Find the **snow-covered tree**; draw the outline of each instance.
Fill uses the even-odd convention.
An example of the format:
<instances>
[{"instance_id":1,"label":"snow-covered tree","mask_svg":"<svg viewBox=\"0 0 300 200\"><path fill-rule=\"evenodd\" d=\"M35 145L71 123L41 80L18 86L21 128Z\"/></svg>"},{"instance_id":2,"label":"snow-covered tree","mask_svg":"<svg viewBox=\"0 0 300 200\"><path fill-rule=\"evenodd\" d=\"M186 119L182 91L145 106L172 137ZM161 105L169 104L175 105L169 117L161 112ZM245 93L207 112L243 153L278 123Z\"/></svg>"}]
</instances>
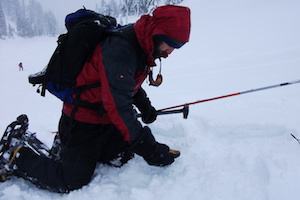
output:
<instances>
[{"instance_id":1,"label":"snow-covered tree","mask_svg":"<svg viewBox=\"0 0 300 200\"><path fill-rule=\"evenodd\" d=\"M56 19L51 11L45 12L39 2L35 0L30 0L26 5L24 0L13 0L15 1L7 0L1 0L4 16L7 18L6 23L7 25L5 29L8 37L12 37L16 35L23 37L31 37L45 35L55 35L57 28L57 23Z\"/></svg>"},{"instance_id":2,"label":"snow-covered tree","mask_svg":"<svg viewBox=\"0 0 300 200\"><path fill-rule=\"evenodd\" d=\"M96 11L103 14L108 15L110 15L117 18L120 17L126 17L134 15L138 15L147 14L151 12L158 6L169 4L177 4L182 2L184 0L100 0L96 7Z\"/></svg>"},{"instance_id":3,"label":"snow-covered tree","mask_svg":"<svg viewBox=\"0 0 300 200\"><path fill-rule=\"evenodd\" d=\"M5 17L3 11L1 1L0 3L0 39L4 39L5 37L6 35L7 37L7 29Z\"/></svg>"}]
</instances>

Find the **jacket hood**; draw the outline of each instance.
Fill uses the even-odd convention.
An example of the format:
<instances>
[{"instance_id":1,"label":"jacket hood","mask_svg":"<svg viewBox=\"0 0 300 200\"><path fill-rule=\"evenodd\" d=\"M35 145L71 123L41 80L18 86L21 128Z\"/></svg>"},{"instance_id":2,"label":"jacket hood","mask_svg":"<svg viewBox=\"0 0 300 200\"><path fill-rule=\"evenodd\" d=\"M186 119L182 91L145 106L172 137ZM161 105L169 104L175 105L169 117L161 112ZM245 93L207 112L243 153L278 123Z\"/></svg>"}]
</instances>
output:
<instances>
[{"instance_id":1,"label":"jacket hood","mask_svg":"<svg viewBox=\"0 0 300 200\"><path fill-rule=\"evenodd\" d=\"M181 6L169 5L159 7L154 10L152 15L144 15L135 23L134 28L136 35L140 45L146 54L147 56L148 66L155 66L154 58L152 56L154 49L153 36L158 35L165 35L169 37L184 43L189 41L190 29L191 25L190 20L190 9L186 7Z\"/></svg>"}]
</instances>

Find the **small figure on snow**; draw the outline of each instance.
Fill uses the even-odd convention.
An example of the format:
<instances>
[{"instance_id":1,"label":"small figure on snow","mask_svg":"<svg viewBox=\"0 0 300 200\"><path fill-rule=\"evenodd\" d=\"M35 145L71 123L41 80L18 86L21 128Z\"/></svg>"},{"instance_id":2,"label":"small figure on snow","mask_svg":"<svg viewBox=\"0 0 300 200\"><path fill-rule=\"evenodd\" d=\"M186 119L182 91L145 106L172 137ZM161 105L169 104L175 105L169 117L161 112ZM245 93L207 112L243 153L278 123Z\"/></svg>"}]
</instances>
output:
<instances>
[{"instance_id":1,"label":"small figure on snow","mask_svg":"<svg viewBox=\"0 0 300 200\"><path fill-rule=\"evenodd\" d=\"M19 66L19 71L23 71L23 65L21 61L18 66Z\"/></svg>"},{"instance_id":2,"label":"small figure on snow","mask_svg":"<svg viewBox=\"0 0 300 200\"><path fill-rule=\"evenodd\" d=\"M87 106L77 107L64 101L61 119L59 123L58 134L49 155L41 152L49 152L27 129L28 123L28 118L22 115L7 130L0 144L0 169L1 181L5 181L14 175L24 178L41 188L57 192L66 193L80 188L87 184L91 181L97 163L103 163L113 166L120 167L136 154L142 157L150 165L162 167L172 164L180 153L169 149L168 145L157 142L149 127L144 125L139 121L133 105L137 107L141 113L143 123L148 124L154 122L157 116L157 111L152 105L146 93L141 86L148 75L151 85L159 86L163 78L159 76L155 81L152 77L151 70L155 65L155 59L165 58L175 50L180 48L189 41L190 29L190 9L182 6L168 5L156 8L151 15L143 15L136 23L127 25L116 30L117 34L109 35L98 44L89 60L84 66L77 78L75 87L85 86L89 83L102 83L96 88L89 88L80 94L80 100L99 106L98 110ZM24 143L26 140L35 141L38 145L31 145L30 142Z\"/></svg>"}]
</instances>

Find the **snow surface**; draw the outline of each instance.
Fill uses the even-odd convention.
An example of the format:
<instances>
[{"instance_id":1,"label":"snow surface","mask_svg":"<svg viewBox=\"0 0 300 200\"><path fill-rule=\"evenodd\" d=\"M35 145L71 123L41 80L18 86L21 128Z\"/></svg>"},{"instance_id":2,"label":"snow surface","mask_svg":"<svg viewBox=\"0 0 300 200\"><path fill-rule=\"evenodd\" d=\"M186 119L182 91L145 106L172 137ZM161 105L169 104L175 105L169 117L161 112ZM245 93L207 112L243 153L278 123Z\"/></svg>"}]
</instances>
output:
<instances>
[{"instance_id":1,"label":"snow surface","mask_svg":"<svg viewBox=\"0 0 300 200\"><path fill-rule=\"evenodd\" d=\"M184 200L294 200L299 199L300 179L300 145L290 134L300 138L300 102L299 84L287 86L231 97L190 106L189 118L184 120L180 114L159 116L157 121L150 126L157 140L181 151L182 155L170 167L160 168L147 165L138 155L122 168L113 168L103 165L97 167L94 178L89 185L68 194L58 194L38 189L22 179L14 178L0 185L0 200L59 200L105 199L114 200ZM163 61L164 83L158 89L144 85L155 107L159 109L180 104L219 96L299 79L300 47L300 0L247 0L235 1L231 0L195 1L186 0L184 4L192 9L192 30L190 43L186 44L182 49L174 51L170 58ZM40 139L50 146L53 138L51 132L56 130L61 111L61 102L48 94L46 98L41 98L27 81L27 76L40 70L45 66L56 45L56 38L41 37L29 39L0 40L0 54L1 78L0 88L1 98L0 131L4 132L6 126L22 113L28 114L30 122L30 131L36 132ZM18 62L23 62L24 72L18 71Z\"/></svg>"}]
</instances>

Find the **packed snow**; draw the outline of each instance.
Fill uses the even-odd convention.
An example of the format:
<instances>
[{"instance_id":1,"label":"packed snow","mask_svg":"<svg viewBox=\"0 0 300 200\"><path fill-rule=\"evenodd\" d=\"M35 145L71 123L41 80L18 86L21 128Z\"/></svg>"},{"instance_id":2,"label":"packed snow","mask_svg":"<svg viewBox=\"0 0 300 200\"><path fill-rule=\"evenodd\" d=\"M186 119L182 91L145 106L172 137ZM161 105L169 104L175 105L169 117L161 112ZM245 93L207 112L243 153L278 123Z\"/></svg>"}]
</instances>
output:
<instances>
[{"instance_id":1,"label":"packed snow","mask_svg":"<svg viewBox=\"0 0 300 200\"><path fill-rule=\"evenodd\" d=\"M300 83L192 105L191 104L188 119L184 119L180 113L161 116L150 126L157 140L181 151L181 156L170 166L162 168L147 165L138 155L122 168L114 168L104 165L99 165L90 184L69 194L58 194L38 189L30 183L15 177L8 181L0 184L0 200L7 200L80 200L84 199L135 200L268 200L298 200L300 184L300 145L290 134L300 138ZM145 81L144 88L148 93L154 106L158 109L195 101L234 93L300 79L300 28L299 24L300 14L300 1L296 0L251 0L235 1L231 0L199 1L186 1L182 4L190 7L192 12L192 29L190 42L180 49L173 52L162 64L162 72L164 76L164 83L158 88L150 87ZM54 136L51 132L56 131L62 105L59 100L47 93L46 98L41 97L36 92L36 87L32 87L27 80L28 75L41 70L47 63L56 45L56 37L40 37L28 39L18 38L0 41L0 55L1 77L0 89L1 97L0 132L4 132L5 128L21 114L27 114L29 118L29 130L37 133L38 138L50 146ZM24 71L18 71L18 62L23 62Z\"/></svg>"}]
</instances>

